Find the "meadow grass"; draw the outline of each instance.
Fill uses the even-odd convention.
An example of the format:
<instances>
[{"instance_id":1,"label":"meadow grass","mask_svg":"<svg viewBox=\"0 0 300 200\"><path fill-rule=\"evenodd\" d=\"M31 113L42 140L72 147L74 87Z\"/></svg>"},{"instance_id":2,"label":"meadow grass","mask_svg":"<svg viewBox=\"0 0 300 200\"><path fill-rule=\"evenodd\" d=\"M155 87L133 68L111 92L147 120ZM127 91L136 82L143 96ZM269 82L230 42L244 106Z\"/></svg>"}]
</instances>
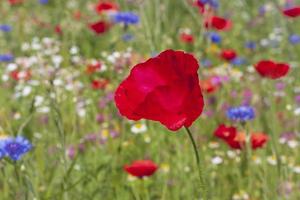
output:
<instances>
[{"instance_id":1,"label":"meadow grass","mask_svg":"<svg viewBox=\"0 0 300 200\"><path fill-rule=\"evenodd\" d=\"M186 0L121 0L115 1L123 11L134 11L140 18L140 24L126 26L119 24L113 25L107 33L95 35L86 25L108 16L99 16L94 10L95 1L87 0L51 0L45 5L39 4L37 0L25 0L22 5L11 6L5 1L0 2L1 24L10 24L13 30L8 33L0 32L0 54L10 53L14 55L14 62L0 62L0 73L2 77L0 91L0 115L1 137L22 135L29 139L33 145L33 149L20 160L15 162L5 158L0 161L0 200L24 199L37 200L97 199L140 200L160 199L165 200L200 199L200 191L197 167L192 145L184 129L172 133L159 123L145 120L138 122L131 121L119 115L112 97L117 86L128 74L131 67L166 49L184 50L193 53L200 63L199 76L202 80L214 74L225 73L228 79L214 94L204 94L205 103L204 112L194 123L190 129L195 139L200 156L209 200L243 200L300 199L299 116L299 105L294 99L300 92L299 65L300 45L292 45L287 38L292 34L300 34L300 19L289 20L280 13L276 6L284 7L282 1L239 0L229 1L221 1L217 14L229 17L233 23L233 28L227 32L220 32L222 43L214 44L205 36L209 31L203 27L203 18L195 7ZM214 137L213 133L220 123L233 124L241 131L265 132L269 137L267 144L262 148L252 151L245 167L243 151L231 149L228 145ZM272 59L291 64L290 74L278 80L263 79L253 70L253 65L262 59ZM226 107L240 105L244 98L245 89L253 91L250 103L255 109L255 118L244 125L230 121L226 116ZM141 179L131 177L123 169L124 165L139 159L151 159L160 167L153 176ZM235 49L247 62L239 66L234 66L219 58L219 51L225 48ZM26 81L18 81L11 79L9 68L10 63L17 63L18 69L31 71L31 79ZM182 43L179 38L180 30L188 28L196 39L193 44ZM86 66L99 60L107 69L90 75L86 74ZM104 89L97 90L90 88L93 79L104 79L110 81ZM257 41L257 48L252 51L245 47L245 41ZM142 133L134 134L131 127L144 125L148 128ZM124 33L131 33L135 39L129 41L121 40ZM264 5L270 9L263 15L259 15L259 7ZM211 67L202 66L203 59L209 59L212 63ZM283 141L282 133L291 133L294 137ZM81 19L74 19L74 11L81 11ZM60 25L63 33L59 34L55 32L55 25ZM76 47L79 52L71 53L72 47ZM283 84L285 89L278 89L277 84ZM269 45L262 45L263 41L267 41ZM43 99L39 104L37 97Z\"/></svg>"}]
</instances>

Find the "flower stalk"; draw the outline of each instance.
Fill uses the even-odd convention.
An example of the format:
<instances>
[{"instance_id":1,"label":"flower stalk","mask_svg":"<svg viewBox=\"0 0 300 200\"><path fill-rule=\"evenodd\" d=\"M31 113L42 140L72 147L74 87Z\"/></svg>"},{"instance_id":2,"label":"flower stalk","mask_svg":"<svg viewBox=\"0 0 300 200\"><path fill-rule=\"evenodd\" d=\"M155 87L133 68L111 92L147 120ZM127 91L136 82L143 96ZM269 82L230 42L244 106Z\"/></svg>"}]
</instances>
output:
<instances>
[{"instance_id":1,"label":"flower stalk","mask_svg":"<svg viewBox=\"0 0 300 200\"><path fill-rule=\"evenodd\" d=\"M202 167L201 162L199 151L198 151L196 143L191 132L188 127L185 127L185 129L187 133L192 144L196 160L197 163L198 173L199 178L200 182L201 195L202 197L200 198L205 200L209 198L207 198L207 193L206 182L204 176L204 171Z\"/></svg>"}]
</instances>

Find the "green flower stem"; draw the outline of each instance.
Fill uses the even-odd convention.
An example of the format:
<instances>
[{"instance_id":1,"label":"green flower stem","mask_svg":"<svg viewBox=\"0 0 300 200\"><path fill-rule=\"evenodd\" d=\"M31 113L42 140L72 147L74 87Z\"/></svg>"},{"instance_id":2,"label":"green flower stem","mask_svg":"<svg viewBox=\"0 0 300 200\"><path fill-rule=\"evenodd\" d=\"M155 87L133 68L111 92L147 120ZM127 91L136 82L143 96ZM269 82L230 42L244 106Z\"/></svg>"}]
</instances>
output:
<instances>
[{"instance_id":1,"label":"green flower stem","mask_svg":"<svg viewBox=\"0 0 300 200\"><path fill-rule=\"evenodd\" d=\"M198 169L198 173L200 182L201 195L202 197L200 198L205 200L209 198L207 198L207 193L206 182L204 176L203 169L201 165L200 155L199 154L196 143L190 130L186 127L185 128L185 129L189 137L193 147L196 159Z\"/></svg>"},{"instance_id":2,"label":"green flower stem","mask_svg":"<svg viewBox=\"0 0 300 200\"><path fill-rule=\"evenodd\" d=\"M246 139L245 150L244 148L246 159L245 157L246 165L246 170L245 175L250 178L248 178L248 187L249 191L250 191L252 183L251 176L252 178L251 170L252 151L251 132L250 134L250 132L247 128L245 124Z\"/></svg>"}]
</instances>

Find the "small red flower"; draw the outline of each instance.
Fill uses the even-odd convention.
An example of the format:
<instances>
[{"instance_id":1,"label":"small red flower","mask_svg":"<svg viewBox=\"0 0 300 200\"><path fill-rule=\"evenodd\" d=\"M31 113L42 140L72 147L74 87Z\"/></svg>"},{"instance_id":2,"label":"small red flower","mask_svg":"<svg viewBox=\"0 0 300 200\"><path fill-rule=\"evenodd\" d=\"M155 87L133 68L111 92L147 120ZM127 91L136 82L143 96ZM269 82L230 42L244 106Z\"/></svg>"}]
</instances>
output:
<instances>
[{"instance_id":1,"label":"small red flower","mask_svg":"<svg viewBox=\"0 0 300 200\"><path fill-rule=\"evenodd\" d=\"M16 5L24 3L23 2L23 0L8 0L9 4L12 5Z\"/></svg>"},{"instance_id":2,"label":"small red flower","mask_svg":"<svg viewBox=\"0 0 300 200\"><path fill-rule=\"evenodd\" d=\"M181 33L180 36L180 40L184 43L190 44L194 42L194 38L192 34L185 33Z\"/></svg>"},{"instance_id":3,"label":"small red flower","mask_svg":"<svg viewBox=\"0 0 300 200\"><path fill-rule=\"evenodd\" d=\"M236 132L236 133L235 137L225 140L225 141L231 148L236 149L240 149L244 148L246 139L246 134L241 132L239 133Z\"/></svg>"},{"instance_id":4,"label":"small red flower","mask_svg":"<svg viewBox=\"0 0 300 200\"><path fill-rule=\"evenodd\" d=\"M129 76L120 84L115 93L115 103L121 114L132 120L139 120L143 118L149 120L158 121L164 125L169 129L174 131L177 130L183 126L189 127L198 117L202 112L204 104L201 90L199 85L199 81L197 71L199 67L197 60L190 54L179 51L167 50L157 55L159 56L150 59L133 67Z\"/></svg>"},{"instance_id":5,"label":"small red flower","mask_svg":"<svg viewBox=\"0 0 300 200\"><path fill-rule=\"evenodd\" d=\"M15 80L17 81L21 80L25 80L26 81L30 79L31 77L31 72L29 70L25 71L13 70L15 71L10 72L10 77Z\"/></svg>"},{"instance_id":6,"label":"small red flower","mask_svg":"<svg viewBox=\"0 0 300 200\"><path fill-rule=\"evenodd\" d=\"M91 87L96 90L101 89L105 89L106 87L109 82L108 80L102 79L100 80L93 80L91 84Z\"/></svg>"},{"instance_id":7,"label":"small red flower","mask_svg":"<svg viewBox=\"0 0 300 200\"><path fill-rule=\"evenodd\" d=\"M92 74L100 70L101 68L101 63L99 62L97 62L93 64L89 64L86 68L86 73L88 74Z\"/></svg>"},{"instance_id":8,"label":"small red flower","mask_svg":"<svg viewBox=\"0 0 300 200\"><path fill-rule=\"evenodd\" d=\"M211 28L219 30L221 30L225 31L230 29L232 25L231 21L227 19L221 17L215 16L212 17L207 20L206 19L205 26L207 28Z\"/></svg>"},{"instance_id":9,"label":"small red flower","mask_svg":"<svg viewBox=\"0 0 300 200\"><path fill-rule=\"evenodd\" d=\"M131 165L126 165L124 166L124 170L131 175L137 177L142 178L146 176L150 176L154 174L158 168L158 167L153 161L149 160L136 160L138 161L134 161Z\"/></svg>"},{"instance_id":10,"label":"small red flower","mask_svg":"<svg viewBox=\"0 0 300 200\"><path fill-rule=\"evenodd\" d=\"M286 75L288 72L290 68L288 64L282 63L276 63L270 60L263 60L259 62L258 62L255 66L256 71L263 77L265 77L273 79L277 79L282 77Z\"/></svg>"},{"instance_id":11,"label":"small red flower","mask_svg":"<svg viewBox=\"0 0 300 200\"><path fill-rule=\"evenodd\" d=\"M290 8L283 10L283 13L285 16L293 18L298 17L300 16L300 6L295 6L297 7Z\"/></svg>"},{"instance_id":12,"label":"small red flower","mask_svg":"<svg viewBox=\"0 0 300 200\"><path fill-rule=\"evenodd\" d=\"M220 53L221 58L226 59L224 60L230 61L234 59L234 57L235 59L237 55L235 51L231 49L224 49L226 50L222 50L221 55Z\"/></svg>"},{"instance_id":13,"label":"small red flower","mask_svg":"<svg viewBox=\"0 0 300 200\"><path fill-rule=\"evenodd\" d=\"M209 94L212 93L216 92L218 90L219 86L219 85L213 83L211 78L204 80L200 80L200 85L203 92L204 90L204 92Z\"/></svg>"},{"instance_id":14,"label":"small red flower","mask_svg":"<svg viewBox=\"0 0 300 200\"><path fill-rule=\"evenodd\" d=\"M89 23L89 28L98 35L102 34L109 30L110 26L107 22L103 21L98 21L98 22L90 24Z\"/></svg>"},{"instance_id":15,"label":"small red flower","mask_svg":"<svg viewBox=\"0 0 300 200\"><path fill-rule=\"evenodd\" d=\"M73 12L73 18L76 20L80 20L82 18L82 14L81 14L80 10L77 10Z\"/></svg>"},{"instance_id":16,"label":"small red flower","mask_svg":"<svg viewBox=\"0 0 300 200\"><path fill-rule=\"evenodd\" d=\"M15 71L10 72L10 77L15 80L18 81L19 79L19 74L18 76L19 72L18 70L13 70Z\"/></svg>"},{"instance_id":17,"label":"small red flower","mask_svg":"<svg viewBox=\"0 0 300 200\"><path fill-rule=\"evenodd\" d=\"M114 11L118 10L118 6L115 4L111 2L101 1L99 1L95 8L98 14L99 12L99 14L109 11Z\"/></svg>"},{"instance_id":18,"label":"small red flower","mask_svg":"<svg viewBox=\"0 0 300 200\"><path fill-rule=\"evenodd\" d=\"M219 127L215 130L214 135L219 138L225 140L229 140L233 139L236 135L237 134L237 130L236 128L232 126L228 126L228 128L226 125L222 124L220 125L219 126Z\"/></svg>"},{"instance_id":19,"label":"small red flower","mask_svg":"<svg viewBox=\"0 0 300 200\"><path fill-rule=\"evenodd\" d=\"M268 136L266 134L262 133L251 133L250 139L251 141L251 148L254 150L260 148L261 148L265 145L268 140ZM242 132L238 133L237 133L235 137L231 139L226 140L226 142L231 148L236 149L242 149L245 147L246 141L246 134Z\"/></svg>"},{"instance_id":20,"label":"small red flower","mask_svg":"<svg viewBox=\"0 0 300 200\"><path fill-rule=\"evenodd\" d=\"M228 127L223 124L222 124L215 130L214 135L217 137L223 140L232 148L235 149L242 149L245 147L246 141L246 134L243 132L237 132L236 128L232 126L228 126ZM250 139L251 141L251 148L254 150L258 148L262 148L266 143L268 141L268 137L266 134L262 133L251 133Z\"/></svg>"},{"instance_id":21,"label":"small red flower","mask_svg":"<svg viewBox=\"0 0 300 200\"><path fill-rule=\"evenodd\" d=\"M54 29L55 30L55 34L56 32L59 36L60 35L63 33L62 30L61 26L60 25L56 25Z\"/></svg>"},{"instance_id":22,"label":"small red flower","mask_svg":"<svg viewBox=\"0 0 300 200\"><path fill-rule=\"evenodd\" d=\"M262 133L252 133L251 138L252 149L262 148L266 143L268 140L268 136L266 134Z\"/></svg>"},{"instance_id":23,"label":"small red flower","mask_svg":"<svg viewBox=\"0 0 300 200\"><path fill-rule=\"evenodd\" d=\"M199 13L203 14L205 10L205 6L201 1L197 0L194 2L194 6L198 7L199 11Z\"/></svg>"}]
</instances>

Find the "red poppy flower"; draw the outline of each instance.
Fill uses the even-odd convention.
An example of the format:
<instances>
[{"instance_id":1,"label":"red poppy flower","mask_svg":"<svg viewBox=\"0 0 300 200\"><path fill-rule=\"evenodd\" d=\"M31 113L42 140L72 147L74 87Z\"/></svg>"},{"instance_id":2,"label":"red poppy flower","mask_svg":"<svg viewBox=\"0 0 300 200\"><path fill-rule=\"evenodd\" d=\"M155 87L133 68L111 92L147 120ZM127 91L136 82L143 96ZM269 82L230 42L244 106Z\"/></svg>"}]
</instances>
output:
<instances>
[{"instance_id":1,"label":"red poppy flower","mask_svg":"<svg viewBox=\"0 0 300 200\"><path fill-rule=\"evenodd\" d=\"M97 34L97 35L102 34L109 30L110 26L107 22L103 21L98 21L98 22L91 24L89 24L90 29Z\"/></svg>"},{"instance_id":2,"label":"red poppy flower","mask_svg":"<svg viewBox=\"0 0 300 200\"><path fill-rule=\"evenodd\" d=\"M79 11L81 10L77 10L73 12L73 18L76 20L80 20L82 16L81 12Z\"/></svg>"},{"instance_id":3,"label":"red poppy flower","mask_svg":"<svg viewBox=\"0 0 300 200\"><path fill-rule=\"evenodd\" d=\"M232 148L235 149L242 149L245 145L246 138L246 134L241 132L240 133L236 133L235 137L231 138L230 138L224 141Z\"/></svg>"},{"instance_id":4,"label":"red poppy flower","mask_svg":"<svg viewBox=\"0 0 300 200\"><path fill-rule=\"evenodd\" d=\"M207 20L206 19L205 26L207 28L213 28L219 30L223 30L225 31L230 29L232 25L231 21L227 19L221 17L215 16L212 17Z\"/></svg>"},{"instance_id":5,"label":"red poppy flower","mask_svg":"<svg viewBox=\"0 0 300 200\"><path fill-rule=\"evenodd\" d=\"M246 134L243 132L237 132L236 128L232 126L227 126L223 124L222 124L214 131L214 135L219 138L225 141L231 148L236 149L242 149L245 147L246 141ZM251 148L254 150L258 148L262 148L268 140L268 136L266 134L262 133L251 133L250 139L251 141Z\"/></svg>"},{"instance_id":6,"label":"red poppy flower","mask_svg":"<svg viewBox=\"0 0 300 200\"><path fill-rule=\"evenodd\" d=\"M297 7L290 8L283 10L283 13L285 16L294 18L300 16L300 6L295 6Z\"/></svg>"},{"instance_id":7,"label":"red poppy flower","mask_svg":"<svg viewBox=\"0 0 300 200\"><path fill-rule=\"evenodd\" d=\"M113 11L118 10L118 6L115 4L111 2L105 2L101 1L96 5L96 9L97 13L101 14L101 13L109 11Z\"/></svg>"},{"instance_id":8,"label":"red poppy flower","mask_svg":"<svg viewBox=\"0 0 300 200\"><path fill-rule=\"evenodd\" d=\"M254 151L256 149L261 148L265 145L268 140L268 136L266 134L262 133L251 133L250 139L251 141L251 147ZM242 149L245 147L246 139L246 134L241 132L242 133L237 133L235 137L231 139L227 139L226 142L231 148L236 149Z\"/></svg>"},{"instance_id":9,"label":"red poppy flower","mask_svg":"<svg viewBox=\"0 0 300 200\"><path fill-rule=\"evenodd\" d=\"M15 71L10 72L10 77L15 80L18 81L19 79L19 71L17 70L13 70Z\"/></svg>"},{"instance_id":10,"label":"red poppy flower","mask_svg":"<svg viewBox=\"0 0 300 200\"><path fill-rule=\"evenodd\" d=\"M225 140L233 139L236 135L237 134L237 130L236 128L232 126L228 126L228 127L223 124L220 124L222 125L218 125L220 126L215 130L214 135L219 138Z\"/></svg>"},{"instance_id":11,"label":"red poppy flower","mask_svg":"<svg viewBox=\"0 0 300 200\"><path fill-rule=\"evenodd\" d=\"M199 11L201 14L204 13L205 9L205 6L201 1L197 0L194 2L194 4L197 8L198 6Z\"/></svg>"},{"instance_id":12,"label":"red poppy flower","mask_svg":"<svg viewBox=\"0 0 300 200\"><path fill-rule=\"evenodd\" d=\"M210 94L208 93L213 93L218 90L219 85L213 83L211 78L204 80L200 80L200 84L202 91L205 91L203 92Z\"/></svg>"},{"instance_id":13,"label":"red poppy flower","mask_svg":"<svg viewBox=\"0 0 300 200\"><path fill-rule=\"evenodd\" d=\"M93 80L91 84L91 87L96 90L99 89L105 89L105 88L109 82L108 80L102 79L100 80Z\"/></svg>"},{"instance_id":14,"label":"red poppy flower","mask_svg":"<svg viewBox=\"0 0 300 200\"><path fill-rule=\"evenodd\" d=\"M23 0L8 0L9 4L12 5L17 5L23 3Z\"/></svg>"},{"instance_id":15,"label":"red poppy flower","mask_svg":"<svg viewBox=\"0 0 300 200\"><path fill-rule=\"evenodd\" d=\"M136 160L138 161L134 161L131 165L126 165L124 166L124 170L131 175L137 177L141 178L146 176L150 176L154 174L158 167L153 161L149 160Z\"/></svg>"},{"instance_id":16,"label":"red poppy flower","mask_svg":"<svg viewBox=\"0 0 300 200\"><path fill-rule=\"evenodd\" d=\"M11 78L17 81L21 80L25 80L26 81L30 79L31 77L31 72L29 70L25 71L24 71L15 70L11 72L10 75Z\"/></svg>"},{"instance_id":17,"label":"red poppy flower","mask_svg":"<svg viewBox=\"0 0 300 200\"><path fill-rule=\"evenodd\" d=\"M266 134L262 133L252 133L251 138L252 149L255 149L263 147L268 140L268 136Z\"/></svg>"},{"instance_id":18,"label":"red poppy flower","mask_svg":"<svg viewBox=\"0 0 300 200\"><path fill-rule=\"evenodd\" d=\"M61 26L60 25L56 25L54 29L56 31L54 32L60 35L63 33L62 30Z\"/></svg>"},{"instance_id":19,"label":"red poppy flower","mask_svg":"<svg viewBox=\"0 0 300 200\"><path fill-rule=\"evenodd\" d=\"M115 93L115 102L121 114L129 119L134 120L146 119L158 121L164 125L169 129L174 131L184 126L189 127L198 117L202 112L204 104L202 93L199 84L197 71L199 67L197 60L190 54L179 51L167 50L157 55L159 56L150 59L133 67L129 76L120 84Z\"/></svg>"},{"instance_id":20,"label":"red poppy flower","mask_svg":"<svg viewBox=\"0 0 300 200\"><path fill-rule=\"evenodd\" d=\"M186 33L181 33L180 36L180 40L184 43L190 44L194 42L194 38L193 35Z\"/></svg>"},{"instance_id":21,"label":"red poppy flower","mask_svg":"<svg viewBox=\"0 0 300 200\"><path fill-rule=\"evenodd\" d=\"M263 60L259 62L255 65L255 67L256 71L263 77L271 78L272 79L276 79L280 78L284 76L288 73L289 69L290 68L288 64L282 63L276 63L270 60Z\"/></svg>"},{"instance_id":22,"label":"red poppy flower","mask_svg":"<svg viewBox=\"0 0 300 200\"><path fill-rule=\"evenodd\" d=\"M86 73L88 74L92 74L100 70L101 68L101 63L99 62L97 62L93 64L89 64L86 68Z\"/></svg>"},{"instance_id":23,"label":"red poppy flower","mask_svg":"<svg viewBox=\"0 0 300 200\"><path fill-rule=\"evenodd\" d=\"M237 55L235 51L231 49L225 49L224 51L223 49L220 56L224 59L228 61L230 61L234 59L234 57L235 59Z\"/></svg>"}]
</instances>

